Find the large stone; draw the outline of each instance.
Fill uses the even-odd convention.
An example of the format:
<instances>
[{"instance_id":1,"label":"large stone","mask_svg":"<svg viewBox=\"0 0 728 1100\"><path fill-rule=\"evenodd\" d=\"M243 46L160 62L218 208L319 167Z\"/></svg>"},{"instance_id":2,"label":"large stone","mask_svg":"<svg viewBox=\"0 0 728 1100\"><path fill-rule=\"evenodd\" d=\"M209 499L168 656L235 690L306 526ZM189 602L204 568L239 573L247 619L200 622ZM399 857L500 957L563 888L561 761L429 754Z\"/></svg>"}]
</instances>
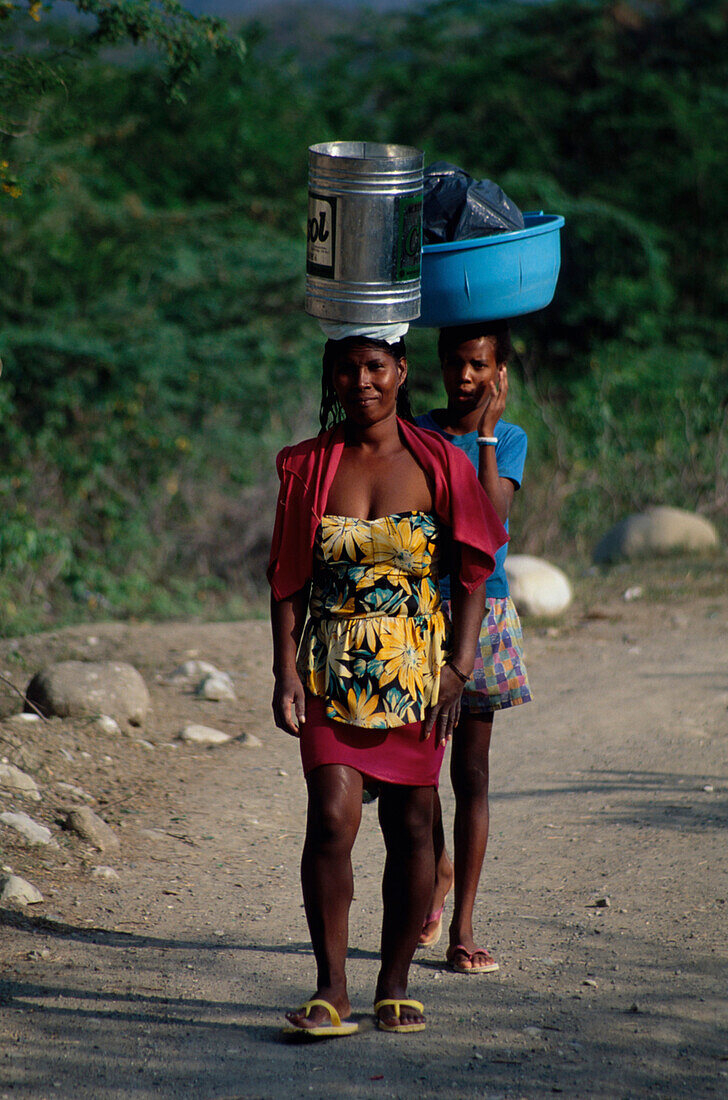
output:
<instances>
[{"instance_id":1,"label":"large stone","mask_svg":"<svg viewBox=\"0 0 728 1100\"><path fill-rule=\"evenodd\" d=\"M27 706L32 703L47 717L54 715L64 717L110 716L124 727L142 725L148 711L150 699L148 690L139 672L129 664L122 662L103 662L65 661L48 666L33 677L26 691Z\"/></svg>"},{"instance_id":2,"label":"large stone","mask_svg":"<svg viewBox=\"0 0 728 1100\"><path fill-rule=\"evenodd\" d=\"M18 905L39 904L43 902L43 897L36 887L22 877L12 874L0 876L0 904L14 903Z\"/></svg>"},{"instance_id":3,"label":"large stone","mask_svg":"<svg viewBox=\"0 0 728 1100\"><path fill-rule=\"evenodd\" d=\"M35 782L31 777L13 765L0 763L0 788L17 792L34 801L39 801L41 797Z\"/></svg>"},{"instance_id":4,"label":"large stone","mask_svg":"<svg viewBox=\"0 0 728 1100\"><path fill-rule=\"evenodd\" d=\"M88 807L83 807L69 811L65 821L65 827L91 843L98 851L118 851L120 847L119 840L111 827Z\"/></svg>"},{"instance_id":5,"label":"large stone","mask_svg":"<svg viewBox=\"0 0 728 1100\"><path fill-rule=\"evenodd\" d=\"M2 812L0 816L0 822L13 829L31 844L55 846L50 829L36 822L25 813Z\"/></svg>"},{"instance_id":6,"label":"large stone","mask_svg":"<svg viewBox=\"0 0 728 1100\"><path fill-rule=\"evenodd\" d=\"M546 561L530 555L508 555L505 566L511 596L519 612L527 615L549 617L561 614L569 605L573 597L571 585L565 574L557 567Z\"/></svg>"},{"instance_id":7,"label":"large stone","mask_svg":"<svg viewBox=\"0 0 728 1100\"><path fill-rule=\"evenodd\" d=\"M679 551L702 553L715 550L719 544L718 534L714 525L704 517L687 511L665 506L654 506L639 514L631 515L616 525L603 537L594 550L593 559L597 564L605 564L655 555L667 554Z\"/></svg>"}]
</instances>

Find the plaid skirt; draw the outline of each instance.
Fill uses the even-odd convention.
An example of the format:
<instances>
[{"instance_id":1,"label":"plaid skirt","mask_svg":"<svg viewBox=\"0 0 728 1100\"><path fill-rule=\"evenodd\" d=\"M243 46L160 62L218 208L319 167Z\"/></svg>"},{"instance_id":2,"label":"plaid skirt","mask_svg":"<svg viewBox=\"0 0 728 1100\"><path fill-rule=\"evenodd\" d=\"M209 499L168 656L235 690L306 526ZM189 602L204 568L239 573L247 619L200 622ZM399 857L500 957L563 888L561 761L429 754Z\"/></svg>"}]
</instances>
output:
<instances>
[{"instance_id":1,"label":"plaid skirt","mask_svg":"<svg viewBox=\"0 0 728 1100\"><path fill-rule=\"evenodd\" d=\"M512 598L486 598L486 614L481 625L472 678L465 686L462 698L463 713L482 714L528 702L532 699L522 649L523 644L521 624ZM449 617L451 613L450 601L443 601L443 608Z\"/></svg>"}]
</instances>

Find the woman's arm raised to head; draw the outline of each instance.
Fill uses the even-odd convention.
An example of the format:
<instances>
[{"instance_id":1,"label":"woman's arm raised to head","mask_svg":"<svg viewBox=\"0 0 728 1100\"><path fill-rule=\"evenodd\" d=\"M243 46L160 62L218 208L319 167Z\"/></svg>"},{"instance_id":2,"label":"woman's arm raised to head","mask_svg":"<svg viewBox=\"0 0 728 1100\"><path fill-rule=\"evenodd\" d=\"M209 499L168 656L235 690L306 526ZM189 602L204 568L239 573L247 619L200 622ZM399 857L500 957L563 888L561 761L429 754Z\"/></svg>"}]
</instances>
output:
<instances>
[{"instance_id":1,"label":"woman's arm raised to head","mask_svg":"<svg viewBox=\"0 0 728 1100\"><path fill-rule=\"evenodd\" d=\"M478 475L479 481L489 497L501 522L505 523L510 511L516 487L511 479L499 476L495 445L484 444L480 448ZM478 425L478 436L483 437L494 437L497 424L505 411L508 388L507 366L501 363L498 373L498 384L491 382L491 396Z\"/></svg>"},{"instance_id":2,"label":"woman's arm raised to head","mask_svg":"<svg viewBox=\"0 0 728 1100\"><path fill-rule=\"evenodd\" d=\"M293 736L299 736L299 725L305 722L305 692L296 668L296 655L305 621L308 603L309 585L285 598L278 600L271 596L271 617L274 657L273 669L275 684L272 706L276 725Z\"/></svg>"}]
</instances>

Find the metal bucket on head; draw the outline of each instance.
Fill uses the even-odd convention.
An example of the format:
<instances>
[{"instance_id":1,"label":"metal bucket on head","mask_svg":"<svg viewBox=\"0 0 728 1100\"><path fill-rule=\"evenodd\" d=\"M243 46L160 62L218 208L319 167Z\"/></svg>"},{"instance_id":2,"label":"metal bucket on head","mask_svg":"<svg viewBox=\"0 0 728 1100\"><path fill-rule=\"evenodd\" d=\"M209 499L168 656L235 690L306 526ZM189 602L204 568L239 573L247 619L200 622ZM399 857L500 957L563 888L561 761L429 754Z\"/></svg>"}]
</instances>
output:
<instances>
[{"instance_id":1,"label":"metal bucket on head","mask_svg":"<svg viewBox=\"0 0 728 1100\"><path fill-rule=\"evenodd\" d=\"M419 316L422 221L423 153L413 147L365 142L334 142L312 145L309 149L309 196L307 240L306 311L318 319L348 323L389 323L409 321Z\"/></svg>"}]
</instances>

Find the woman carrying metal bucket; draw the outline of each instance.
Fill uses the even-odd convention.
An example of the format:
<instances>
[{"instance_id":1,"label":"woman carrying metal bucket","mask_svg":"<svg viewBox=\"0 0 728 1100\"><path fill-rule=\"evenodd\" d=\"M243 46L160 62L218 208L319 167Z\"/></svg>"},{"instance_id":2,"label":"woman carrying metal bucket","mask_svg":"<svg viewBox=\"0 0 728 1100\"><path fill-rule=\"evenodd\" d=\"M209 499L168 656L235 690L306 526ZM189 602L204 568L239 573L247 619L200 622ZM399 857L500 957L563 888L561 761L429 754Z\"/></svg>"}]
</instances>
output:
<instances>
[{"instance_id":1,"label":"woman carrying metal bucket","mask_svg":"<svg viewBox=\"0 0 728 1100\"><path fill-rule=\"evenodd\" d=\"M327 341L323 356L321 430L318 436L283 450L277 459L281 484L268 574L272 589L275 688L273 706L276 725L299 739L308 792L307 830L302 859L303 896L317 967L315 996L287 1016L286 1033L328 1038L355 1032L345 975L349 911L353 893L351 850L359 829L364 785L378 784L380 822L386 846L380 968L373 1000L377 1026L384 1031L411 1032L425 1029L424 1006L408 997L408 972L429 904L435 872L432 833L435 793L444 749L459 718L461 691L470 674L484 605L484 582L506 535L468 460L434 434L411 424L406 393L407 364L401 326L362 326L353 334ZM442 614L437 579L439 561L446 545L452 582L452 628Z\"/></svg>"}]
</instances>

